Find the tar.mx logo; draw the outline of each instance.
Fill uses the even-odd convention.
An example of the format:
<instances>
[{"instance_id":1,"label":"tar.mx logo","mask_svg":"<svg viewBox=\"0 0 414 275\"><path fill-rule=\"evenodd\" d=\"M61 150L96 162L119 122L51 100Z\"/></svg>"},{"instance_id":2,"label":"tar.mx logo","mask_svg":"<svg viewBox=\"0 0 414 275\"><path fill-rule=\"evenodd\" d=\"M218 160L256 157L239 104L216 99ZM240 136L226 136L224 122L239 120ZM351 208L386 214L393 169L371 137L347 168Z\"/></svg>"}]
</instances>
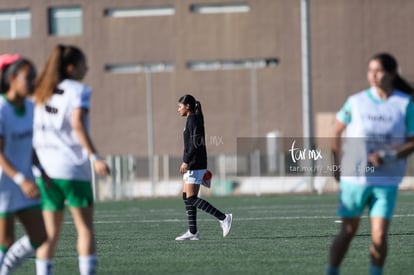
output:
<instances>
[{"instance_id":1,"label":"tar.mx logo","mask_svg":"<svg viewBox=\"0 0 414 275\"><path fill-rule=\"evenodd\" d=\"M198 134L195 130L192 136L193 143L195 148L197 148L201 146L211 145L215 146L219 146L224 145L223 137L221 136L211 136L203 137L205 136Z\"/></svg>"},{"instance_id":2,"label":"tar.mx logo","mask_svg":"<svg viewBox=\"0 0 414 275\"><path fill-rule=\"evenodd\" d=\"M295 146L296 140L294 140L292 144L291 149L289 149L293 163L296 163L296 161L303 160L314 160L323 159L321 150L317 149L309 149L303 148L305 149L297 148Z\"/></svg>"},{"instance_id":3,"label":"tar.mx logo","mask_svg":"<svg viewBox=\"0 0 414 275\"><path fill-rule=\"evenodd\" d=\"M210 145L218 146L223 145L224 145L223 137L221 136L209 136L209 141Z\"/></svg>"}]
</instances>

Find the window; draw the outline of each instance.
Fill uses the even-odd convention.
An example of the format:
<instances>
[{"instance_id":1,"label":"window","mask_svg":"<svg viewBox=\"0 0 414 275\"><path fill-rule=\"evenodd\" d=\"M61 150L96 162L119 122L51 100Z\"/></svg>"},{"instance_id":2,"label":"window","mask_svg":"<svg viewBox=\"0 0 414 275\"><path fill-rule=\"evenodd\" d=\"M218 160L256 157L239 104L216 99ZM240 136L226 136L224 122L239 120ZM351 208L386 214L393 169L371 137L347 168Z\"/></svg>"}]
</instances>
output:
<instances>
[{"instance_id":1,"label":"window","mask_svg":"<svg viewBox=\"0 0 414 275\"><path fill-rule=\"evenodd\" d=\"M242 3L220 3L216 4L194 4L190 5L190 11L194 13L206 14L223 13L244 13L249 12L250 8L248 4Z\"/></svg>"},{"instance_id":2,"label":"window","mask_svg":"<svg viewBox=\"0 0 414 275\"><path fill-rule=\"evenodd\" d=\"M191 70L200 71L209 71L222 70L243 69L260 68L273 67L277 66L280 61L276 58L266 58L262 59L251 59L229 60L224 60L202 61L192 61L187 63L187 68Z\"/></svg>"},{"instance_id":3,"label":"window","mask_svg":"<svg viewBox=\"0 0 414 275\"><path fill-rule=\"evenodd\" d=\"M0 11L0 39L13 39L26 38L31 36L31 12L28 10L12 10L8 11Z\"/></svg>"},{"instance_id":4,"label":"window","mask_svg":"<svg viewBox=\"0 0 414 275\"><path fill-rule=\"evenodd\" d=\"M149 63L143 63L113 64L109 64L105 66L105 71L112 73L119 74L124 74L122 73L129 74L133 73L152 72L169 72L174 71L175 67L175 65L171 62L153 62Z\"/></svg>"},{"instance_id":5,"label":"window","mask_svg":"<svg viewBox=\"0 0 414 275\"><path fill-rule=\"evenodd\" d=\"M106 15L105 16L117 18L132 17L155 16L169 16L174 15L175 11L174 7L170 6L165 6L161 7L156 7L134 8L114 8L106 9L104 13Z\"/></svg>"},{"instance_id":6,"label":"window","mask_svg":"<svg viewBox=\"0 0 414 275\"><path fill-rule=\"evenodd\" d=\"M49 32L51 35L62 36L67 36L78 35L82 34L82 11L81 7L66 7L62 8L49 8Z\"/></svg>"}]
</instances>

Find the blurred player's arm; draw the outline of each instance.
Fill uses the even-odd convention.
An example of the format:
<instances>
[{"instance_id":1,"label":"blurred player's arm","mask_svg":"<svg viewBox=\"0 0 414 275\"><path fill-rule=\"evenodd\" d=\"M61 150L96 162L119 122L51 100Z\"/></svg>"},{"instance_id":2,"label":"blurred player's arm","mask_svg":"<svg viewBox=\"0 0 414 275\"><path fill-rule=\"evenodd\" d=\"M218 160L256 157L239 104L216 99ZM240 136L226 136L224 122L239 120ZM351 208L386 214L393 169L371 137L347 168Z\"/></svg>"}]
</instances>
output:
<instances>
[{"instance_id":1,"label":"blurred player's arm","mask_svg":"<svg viewBox=\"0 0 414 275\"><path fill-rule=\"evenodd\" d=\"M47 185L49 187L51 186L52 182L51 178L48 176L43 167L41 164L35 149L33 149L32 152L32 156L33 160L32 161L35 168L33 174L34 172L35 177L41 177L43 180Z\"/></svg>"},{"instance_id":2,"label":"blurred player's arm","mask_svg":"<svg viewBox=\"0 0 414 275\"><path fill-rule=\"evenodd\" d=\"M377 151L370 155L369 158L371 161L371 158L376 165L381 165L381 164L395 161L399 159L407 158L410 154L414 152L414 104L411 100L407 106L406 112L405 123L407 134L406 142L402 145L392 149L388 150L383 150Z\"/></svg>"},{"instance_id":3,"label":"blurred player's arm","mask_svg":"<svg viewBox=\"0 0 414 275\"><path fill-rule=\"evenodd\" d=\"M414 152L414 104L412 100L411 99L409 103L407 106L405 122L406 127L407 131L407 136L406 143L400 147L396 149L396 154L397 158L405 158L409 156L410 154Z\"/></svg>"},{"instance_id":4,"label":"blurred player's arm","mask_svg":"<svg viewBox=\"0 0 414 275\"><path fill-rule=\"evenodd\" d=\"M406 143L398 147L391 150L382 150L376 151L372 153L368 156L368 160L375 166L378 166L385 163L393 162L399 159L402 159L408 157L413 151L414 153L414 137L408 137Z\"/></svg>"},{"instance_id":5,"label":"blurred player's arm","mask_svg":"<svg viewBox=\"0 0 414 275\"><path fill-rule=\"evenodd\" d=\"M89 110L82 108L75 108L72 113L72 126L80 143L82 147L86 149L90 158L93 163L95 171L98 175L102 176L106 175L110 173L109 167L99 156L86 129L85 120L86 115Z\"/></svg>"},{"instance_id":6,"label":"blurred player's arm","mask_svg":"<svg viewBox=\"0 0 414 275\"><path fill-rule=\"evenodd\" d=\"M30 180L29 180L9 162L4 154L4 138L0 136L0 165L4 173L8 176L18 185L19 185L25 195L29 198L35 198L39 197L40 194L38 189L35 183Z\"/></svg>"},{"instance_id":7,"label":"blurred player's arm","mask_svg":"<svg viewBox=\"0 0 414 275\"><path fill-rule=\"evenodd\" d=\"M405 158L409 156L410 154L414 152L414 136L411 136L407 138L407 142L396 150L397 156L397 158Z\"/></svg>"},{"instance_id":8,"label":"blurred player's arm","mask_svg":"<svg viewBox=\"0 0 414 275\"><path fill-rule=\"evenodd\" d=\"M342 155L342 134L343 132L346 128L346 124L338 120L336 120L334 125L333 132L332 142L331 146L331 150L333 158L333 165L339 166L340 164L341 159ZM339 181L340 173L340 169L335 169L334 175L335 179Z\"/></svg>"},{"instance_id":9,"label":"blurred player's arm","mask_svg":"<svg viewBox=\"0 0 414 275\"><path fill-rule=\"evenodd\" d=\"M397 158L405 158L409 156L410 154L414 152L414 104L412 100L411 99L409 103L407 106L405 122L406 127L408 136L405 144L400 147L396 149L396 152Z\"/></svg>"}]
</instances>

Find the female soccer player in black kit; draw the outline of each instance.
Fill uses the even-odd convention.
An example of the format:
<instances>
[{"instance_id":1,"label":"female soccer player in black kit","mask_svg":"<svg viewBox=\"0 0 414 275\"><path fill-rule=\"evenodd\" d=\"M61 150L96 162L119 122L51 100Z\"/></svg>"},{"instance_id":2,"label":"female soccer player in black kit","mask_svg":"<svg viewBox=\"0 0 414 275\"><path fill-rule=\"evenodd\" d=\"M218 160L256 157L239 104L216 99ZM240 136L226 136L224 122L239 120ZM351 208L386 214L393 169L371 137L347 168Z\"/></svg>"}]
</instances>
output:
<instances>
[{"instance_id":1,"label":"female soccer player in black kit","mask_svg":"<svg viewBox=\"0 0 414 275\"><path fill-rule=\"evenodd\" d=\"M183 175L183 198L185 205L188 221L188 231L182 235L177 237L176 240L199 240L200 238L197 228L197 222L196 218L197 212L197 208L202 210L220 220L220 225L223 230L223 237L226 237L230 231L232 223L232 214L225 214L217 209L208 202L198 196L200 185L203 181L203 177L207 170L207 155L205 143L205 139L204 120L200 102L196 101L194 97L190 95L183 95L178 102L178 111L180 115L187 118L184 133L184 146L183 163L181 164L180 171Z\"/></svg>"}]
</instances>

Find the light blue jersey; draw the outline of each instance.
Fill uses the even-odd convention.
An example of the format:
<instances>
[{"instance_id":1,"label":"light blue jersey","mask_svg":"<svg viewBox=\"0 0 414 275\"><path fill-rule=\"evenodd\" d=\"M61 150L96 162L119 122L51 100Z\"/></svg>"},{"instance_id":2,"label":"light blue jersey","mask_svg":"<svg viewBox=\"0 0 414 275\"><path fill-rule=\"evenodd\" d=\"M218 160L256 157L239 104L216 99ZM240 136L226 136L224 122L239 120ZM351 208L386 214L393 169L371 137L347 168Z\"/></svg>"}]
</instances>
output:
<instances>
[{"instance_id":1,"label":"light blue jersey","mask_svg":"<svg viewBox=\"0 0 414 275\"><path fill-rule=\"evenodd\" d=\"M382 186L396 186L401 182L406 170L406 160L402 159L392 162L384 164L378 167L374 167L368 163L368 155L374 151L383 150L392 150L405 143L407 137L414 135L414 106L410 96L400 91L396 90L385 100L380 98L377 94L375 88L370 88L349 97L345 104L337 114L337 119L347 125L346 130L346 141L344 145L343 156L341 164L341 181L365 185Z\"/></svg>"},{"instance_id":2,"label":"light blue jersey","mask_svg":"<svg viewBox=\"0 0 414 275\"><path fill-rule=\"evenodd\" d=\"M8 102L4 97L0 97L0 135L4 141L3 154L13 167L23 174L29 180L34 181L32 170L32 150L33 122L33 103L25 99L25 111L21 113L17 112L11 103ZM15 212L41 203L37 198L33 200L26 197L19 186L8 176L4 172L0 167L0 214L2 215Z\"/></svg>"}]
</instances>

